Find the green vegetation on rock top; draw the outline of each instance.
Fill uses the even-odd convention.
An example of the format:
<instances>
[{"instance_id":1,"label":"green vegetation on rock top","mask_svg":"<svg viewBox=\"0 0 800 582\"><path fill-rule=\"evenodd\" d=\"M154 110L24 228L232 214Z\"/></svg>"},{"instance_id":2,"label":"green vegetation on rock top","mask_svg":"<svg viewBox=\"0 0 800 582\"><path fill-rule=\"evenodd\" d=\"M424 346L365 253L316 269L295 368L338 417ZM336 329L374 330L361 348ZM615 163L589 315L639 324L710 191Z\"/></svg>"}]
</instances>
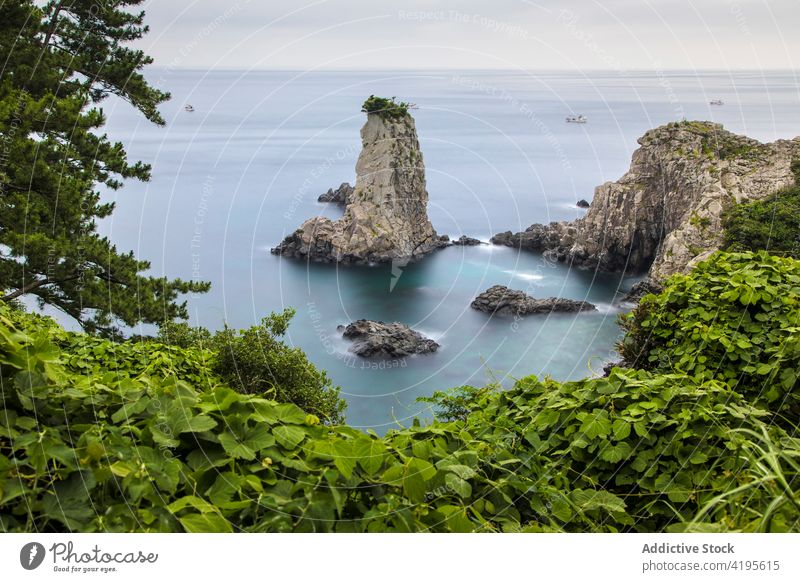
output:
<instances>
[{"instance_id":1,"label":"green vegetation on rock top","mask_svg":"<svg viewBox=\"0 0 800 582\"><path fill-rule=\"evenodd\" d=\"M390 120L395 120L404 118L408 113L410 103L396 101L396 97L386 98L377 97L372 95L362 104L362 112L370 114L376 114L385 119Z\"/></svg>"}]
</instances>

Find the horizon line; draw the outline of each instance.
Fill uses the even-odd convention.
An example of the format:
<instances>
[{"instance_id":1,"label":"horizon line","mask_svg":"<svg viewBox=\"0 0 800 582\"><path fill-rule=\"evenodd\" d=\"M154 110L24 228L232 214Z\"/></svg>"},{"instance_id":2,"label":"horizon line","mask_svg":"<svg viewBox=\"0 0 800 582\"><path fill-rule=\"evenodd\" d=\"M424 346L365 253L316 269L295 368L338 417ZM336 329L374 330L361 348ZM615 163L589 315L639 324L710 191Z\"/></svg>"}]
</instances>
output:
<instances>
[{"instance_id":1,"label":"horizon line","mask_svg":"<svg viewBox=\"0 0 800 582\"><path fill-rule=\"evenodd\" d=\"M407 67L344 68L328 67L321 68L285 67L264 68L260 67L223 67L180 66L160 65L153 62L147 69L192 71L238 71L281 72L447 72L451 71L526 72L594 73L603 73L616 74L623 76L627 73L639 73L644 72L655 73L678 72L722 72L726 73L737 72L757 73L762 72L777 72L800 73L800 68L719 68L633 68L620 70L603 68L567 69L561 68L489 68L453 67L421 67L417 68Z\"/></svg>"}]
</instances>

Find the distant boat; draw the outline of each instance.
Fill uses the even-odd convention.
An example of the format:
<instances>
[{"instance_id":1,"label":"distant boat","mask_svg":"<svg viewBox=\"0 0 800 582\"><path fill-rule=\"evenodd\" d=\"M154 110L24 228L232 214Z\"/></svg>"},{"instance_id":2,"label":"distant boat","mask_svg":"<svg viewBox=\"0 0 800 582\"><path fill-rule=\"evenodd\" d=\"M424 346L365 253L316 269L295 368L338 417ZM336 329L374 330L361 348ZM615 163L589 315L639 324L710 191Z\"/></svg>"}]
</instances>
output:
<instances>
[{"instance_id":1,"label":"distant boat","mask_svg":"<svg viewBox=\"0 0 800 582\"><path fill-rule=\"evenodd\" d=\"M576 116L567 116L566 118L566 122L569 123L585 123L589 120L583 115L578 115Z\"/></svg>"},{"instance_id":2,"label":"distant boat","mask_svg":"<svg viewBox=\"0 0 800 582\"><path fill-rule=\"evenodd\" d=\"M184 108L186 112L193 112L195 111L193 106L191 104L187 104Z\"/></svg>"},{"instance_id":3,"label":"distant boat","mask_svg":"<svg viewBox=\"0 0 800 582\"><path fill-rule=\"evenodd\" d=\"M719 106L725 105L723 101L719 99L709 101L710 105Z\"/></svg>"}]
</instances>

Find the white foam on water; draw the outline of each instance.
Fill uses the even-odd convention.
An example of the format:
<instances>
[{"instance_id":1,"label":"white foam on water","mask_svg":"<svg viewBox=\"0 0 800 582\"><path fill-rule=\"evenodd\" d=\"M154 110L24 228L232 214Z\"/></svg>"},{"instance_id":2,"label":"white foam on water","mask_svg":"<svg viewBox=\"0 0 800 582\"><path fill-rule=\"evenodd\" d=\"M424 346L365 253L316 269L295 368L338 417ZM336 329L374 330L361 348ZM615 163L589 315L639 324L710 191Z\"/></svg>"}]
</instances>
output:
<instances>
[{"instance_id":1,"label":"white foam on water","mask_svg":"<svg viewBox=\"0 0 800 582\"><path fill-rule=\"evenodd\" d=\"M621 313L628 310L617 304L607 303L602 302L600 303L594 303L597 309L597 312L604 314L608 314Z\"/></svg>"},{"instance_id":2,"label":"white foam on water","mask_svg":"<svg viewBox=\"0 0 800 582\"><path fill-rule=\"evenodd\" d=\"M529 273L510 270L504 270L503 272L517 278L527 281L540 281L545 279L544 275L533 273Z\"/></svg>"}]
</instances>

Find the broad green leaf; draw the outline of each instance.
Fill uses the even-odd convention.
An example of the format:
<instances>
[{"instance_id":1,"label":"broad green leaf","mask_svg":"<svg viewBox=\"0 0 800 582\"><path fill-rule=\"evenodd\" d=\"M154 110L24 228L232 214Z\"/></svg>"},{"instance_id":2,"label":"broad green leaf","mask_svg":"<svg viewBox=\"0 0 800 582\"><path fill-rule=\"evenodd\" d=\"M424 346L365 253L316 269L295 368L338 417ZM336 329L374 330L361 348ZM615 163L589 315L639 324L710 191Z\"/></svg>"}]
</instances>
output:
<instances>
[{"instance_id":1,"label":"broad green leaf","mask_svg":"<svg viewBox=\"0 0 800 582\"><path fill-rule=\"evenodd\" d=\"M230 522L220 515L216 513L200 513L196 514L190 514L178 518L180 522L188 533L233 533L233 528Z\"/></svg>"}]
</instances>

